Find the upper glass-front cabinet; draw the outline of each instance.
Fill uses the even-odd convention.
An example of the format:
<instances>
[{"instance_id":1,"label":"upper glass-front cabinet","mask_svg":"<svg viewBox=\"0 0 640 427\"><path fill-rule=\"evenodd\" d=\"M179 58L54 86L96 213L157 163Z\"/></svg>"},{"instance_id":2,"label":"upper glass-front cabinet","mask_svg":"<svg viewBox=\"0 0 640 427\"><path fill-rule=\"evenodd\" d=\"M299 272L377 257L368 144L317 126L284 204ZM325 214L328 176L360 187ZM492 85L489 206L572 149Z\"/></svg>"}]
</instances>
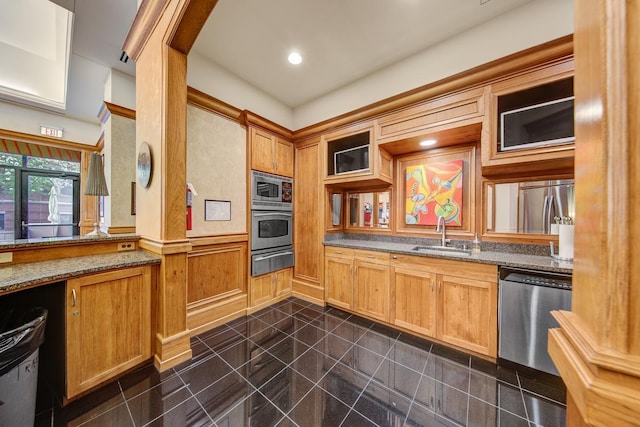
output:
<instances>
[{"instance_id":1,"label":"upper glass-front cabinet","mask_svg":"<svg viewBox=\"0 0 640 427\"><path fill-rule=\"evenodd\" d=\"M347 216L346 229L389 229L390 225L391 199L389 190L382 192L355 192L347 193Z\"/></svg>"},{"instance_id":2,"label":"upper glass-front cabinet","mask_svg":"<svg viewBox=\"0 0 640 427\"><path fill-rule=\"evenodd\" d=\"M525 234L552 235L557 234L556 224L572 223L575 219L574 179L555 180L551 179L536 181L495 183L486 182L484 186L486 205L485 217L486 233L491 234ZM541 235L541 239L548 239Z\"/></svg>"}]
</instances>

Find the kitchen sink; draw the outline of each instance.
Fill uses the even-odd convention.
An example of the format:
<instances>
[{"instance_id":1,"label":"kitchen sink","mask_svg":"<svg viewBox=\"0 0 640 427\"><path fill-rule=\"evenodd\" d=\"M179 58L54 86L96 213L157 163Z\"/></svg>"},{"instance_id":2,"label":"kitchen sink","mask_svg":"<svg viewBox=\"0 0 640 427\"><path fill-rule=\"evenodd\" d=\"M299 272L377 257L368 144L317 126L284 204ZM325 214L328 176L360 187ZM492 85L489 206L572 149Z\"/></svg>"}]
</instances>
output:
<instances>
[{"instance_id":1,"label":"kitchen sink","mask_svg":"<svg viewBox=\"0 0 640 427\"><path fill-rule=\"evenodd\" d=\"M433 245L429 246L416 246L411 249L417 251L425 251L444 252L453 254L464 255L470 255L472 250L468 249L437 245Z\"/></svg>"}]
</instances>

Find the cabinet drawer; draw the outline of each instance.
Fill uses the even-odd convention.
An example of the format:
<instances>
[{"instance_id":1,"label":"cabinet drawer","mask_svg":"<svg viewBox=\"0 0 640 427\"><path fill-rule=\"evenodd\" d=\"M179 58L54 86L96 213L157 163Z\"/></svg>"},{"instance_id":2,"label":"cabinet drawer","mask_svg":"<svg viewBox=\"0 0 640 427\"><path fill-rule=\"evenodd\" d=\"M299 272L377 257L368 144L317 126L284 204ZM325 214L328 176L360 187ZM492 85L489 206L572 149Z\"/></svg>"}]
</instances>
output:
<instances>
[{"instance_id":1,"label":"cabinet drawer","mask_svg":"<svg viewBox=\"0 0 640 427\"><path fill-rule=\"evenodd\" d=\"M391 265L395 267L403 267L422 270L429 273L444 274L452 276L497 283L497 266L495 265L477 263L426 257L397 254L393 254L391 258Z\"/></svg>"},{"instance_id":2,"label":"cabinet drawer","mask_svg":"<svg viewBox=\"0 0 640 427\"><path fill-rule=\"evenodd\" d=\"M325 246L325 256L329 256L334 257L341 258L354 259L354 250L350 248L337 247Z\"/></svg>"},{"instance_id":3,"label":"cabinet drawer","mask_svg":"<svg viewBox=\"0 0 640 427\"><path fill-rule=\"evenodd\" d=\"M389 265L390 254L386 252L369 251L361 250L354 250L354 256L355 260L368 262L372 263L379 264Z\"/></svg>"}]
</instances>

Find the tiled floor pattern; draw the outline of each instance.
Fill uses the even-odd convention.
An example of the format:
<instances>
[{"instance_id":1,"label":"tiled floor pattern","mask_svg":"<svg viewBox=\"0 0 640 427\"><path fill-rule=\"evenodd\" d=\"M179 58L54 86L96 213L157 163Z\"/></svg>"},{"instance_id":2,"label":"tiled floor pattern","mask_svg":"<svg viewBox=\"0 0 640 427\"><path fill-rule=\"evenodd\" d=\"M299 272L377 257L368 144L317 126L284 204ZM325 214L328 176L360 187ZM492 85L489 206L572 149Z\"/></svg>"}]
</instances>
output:
<instances>
[{"instance_id":1,"label":"tiled floor pattern","mask_svg":"<svg viewBox=\"0 0 640 427\"><path fill-rule=\"evenodd\" d=\"M516 370L507 369L436 344L421 340L332 308L326 310L298 299L291 298L254 314L238 319L192 339L193 359L160 375L152 366L144 367L63 408L58 407L39 413L36 426L66 425L81 426L296 426L564 426L565 409L563 384Z\"/></svg>"}]
</instances>

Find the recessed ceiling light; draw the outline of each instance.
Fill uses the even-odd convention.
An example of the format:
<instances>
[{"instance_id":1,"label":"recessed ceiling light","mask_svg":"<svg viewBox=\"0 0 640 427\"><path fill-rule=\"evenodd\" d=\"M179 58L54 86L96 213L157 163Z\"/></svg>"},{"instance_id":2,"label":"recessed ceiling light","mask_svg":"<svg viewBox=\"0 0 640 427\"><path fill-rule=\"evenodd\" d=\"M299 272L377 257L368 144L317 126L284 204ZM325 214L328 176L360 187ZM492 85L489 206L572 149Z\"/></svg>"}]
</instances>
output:
<instances>
[{"instance_id":1,"label":"recessed ceiling light","mask_svg":"<svg viewBox=\"0 0 640 427\"><path fill-rule=\"evenodd\" d=\"M438 142L434 139L427 139L420 142L420 145L425 147L430 146L432 146L436 144Z\"/></svg>"},{"instance_id":2,"label":"recessed ceiling light","mask_svg":"<svg viewBox=\"0 0 640 427\"><path fill-rule=\"evenodd\" d=\"M288 61L292 64L297 65L301 63L302 62L302 58L300 54L296 52L292 52L288 57Z\"/></svg>"}]
</instances>

